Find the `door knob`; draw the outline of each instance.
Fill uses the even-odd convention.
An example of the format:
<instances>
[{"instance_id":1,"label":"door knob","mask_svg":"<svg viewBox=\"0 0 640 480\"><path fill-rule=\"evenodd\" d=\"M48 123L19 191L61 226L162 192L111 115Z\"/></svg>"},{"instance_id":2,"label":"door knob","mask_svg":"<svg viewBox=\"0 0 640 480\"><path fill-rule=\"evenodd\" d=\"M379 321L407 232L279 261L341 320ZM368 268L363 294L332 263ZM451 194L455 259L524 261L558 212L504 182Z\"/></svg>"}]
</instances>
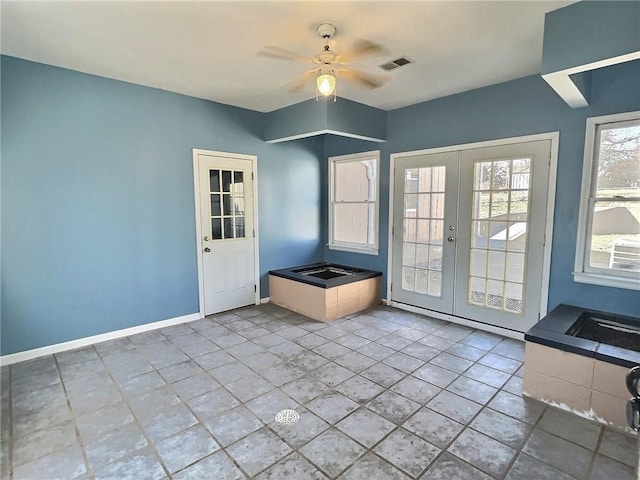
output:
<instances>
[{"instance_id":1,"label":"door knob","mask_svg":"<svg viewBox=\"0 0 640 480\"><path fill-rule=\"evenodd\" d=\"M205 247L207 248L204 248L204 252L209 252L211 251L209 247Z\"/></svg>"},{"instance_id":2,"label":"door knob","mask_svg":"<svg viewBox=\"0 0 640 480\"><path fill-rule=\"evenodd\" d=\"M447 239L450 242L454 242L455 239L454 236L448 236Z\"/></svg>"}]
</instances>

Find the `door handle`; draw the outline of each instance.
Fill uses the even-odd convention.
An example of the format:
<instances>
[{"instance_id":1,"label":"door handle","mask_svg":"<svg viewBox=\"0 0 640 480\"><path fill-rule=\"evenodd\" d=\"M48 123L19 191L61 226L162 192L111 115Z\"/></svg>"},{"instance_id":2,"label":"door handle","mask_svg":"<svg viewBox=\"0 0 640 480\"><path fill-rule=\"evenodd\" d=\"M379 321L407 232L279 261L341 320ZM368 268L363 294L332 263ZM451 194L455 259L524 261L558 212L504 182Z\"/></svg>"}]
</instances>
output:
<instances>
[{"instance_id":1,"label":"door handle","mask_svg":"<svg viewBox=\"0 0 640 480\"><path fill-rule=\"evenodd\" d=\"M207 248L204 248L204 252L208 252L207 253L211 251L209 247L205 247Z\"/></svg>"},{"instance_id":2,"label":"door handle","mask_svg":"<svg viewBox=\"0 0 640 480\"><path fill-rule=\"evenodd\" d=\"M447 239L450 242L454 242L455 239L454 236L448 236Z\"/></svg>"}]
</instances>

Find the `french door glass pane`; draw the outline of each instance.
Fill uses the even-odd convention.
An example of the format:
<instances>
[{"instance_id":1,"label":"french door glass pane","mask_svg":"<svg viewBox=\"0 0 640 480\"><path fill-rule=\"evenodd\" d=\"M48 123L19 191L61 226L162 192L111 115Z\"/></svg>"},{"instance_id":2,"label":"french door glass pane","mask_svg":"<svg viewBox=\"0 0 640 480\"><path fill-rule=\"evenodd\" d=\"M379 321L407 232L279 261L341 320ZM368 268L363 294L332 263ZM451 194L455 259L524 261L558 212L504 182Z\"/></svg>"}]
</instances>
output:
<instances>
[{"instance_id":1,"label":"french door glass pane","mask_svg":"<svg viewBox=\"0 0 640 480\"><path fill-rule=\"evenodd\" d=\"M488 160L476 162L474 168L474 182L471 229L471 249L467 299L470 304L515 313L522 313L524 309L524 279L529 213L531 162L530 158Z\"/></svg>"},{"instance_id":2,"label":"french door glass pane","mask_svg":"<svg viewBox=\"0 0 640 480\"><path fill-rule=\"evenodd\" d=\"M403 244L402 290L438 297L442 294L441 276L444 227L444 207L445 203L444 194L446 172L444 166L404 169L404 199Z\"/></svg>"}]
</instances>

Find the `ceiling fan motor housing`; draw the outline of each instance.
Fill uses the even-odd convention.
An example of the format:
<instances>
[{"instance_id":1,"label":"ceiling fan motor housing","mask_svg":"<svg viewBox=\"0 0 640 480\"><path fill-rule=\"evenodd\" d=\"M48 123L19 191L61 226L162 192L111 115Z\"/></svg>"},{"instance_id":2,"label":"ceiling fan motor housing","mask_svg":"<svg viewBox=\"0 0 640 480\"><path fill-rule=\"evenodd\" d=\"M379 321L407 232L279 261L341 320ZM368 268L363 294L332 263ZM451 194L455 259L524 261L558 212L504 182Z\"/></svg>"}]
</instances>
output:
<instances>
[{"instance_id":1,"label":"ceiling fan motor housing","mask_svg":"<svg viewBox=\"0 0 640 480\"><path fill-rule=\"evenodd\" d=\"M323 38L331 38L336 32L336 28L334 25L326 23L325 23L318 25L317 30L318 34Z\"/></svg>"}]
</instances>

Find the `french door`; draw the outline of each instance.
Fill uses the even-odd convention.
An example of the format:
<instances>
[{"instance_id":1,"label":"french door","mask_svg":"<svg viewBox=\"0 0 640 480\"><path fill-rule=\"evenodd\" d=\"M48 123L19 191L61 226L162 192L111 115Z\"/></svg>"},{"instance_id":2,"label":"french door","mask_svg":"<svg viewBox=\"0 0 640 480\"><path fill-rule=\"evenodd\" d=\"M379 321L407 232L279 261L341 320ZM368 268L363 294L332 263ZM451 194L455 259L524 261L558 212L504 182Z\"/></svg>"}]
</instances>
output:
<instances>
[{"instance_id":1,"label":"french door","mask_svg":"<svg viewBox=\"0 0 640 480\"><path fill-rule=\"evenodd\" d=\"M546 221L546 210L551 140L542 140L496 146L400 157L395 160L391 300L522 332L538 321L540 313Z\"/></svg>"}]
</instances>

